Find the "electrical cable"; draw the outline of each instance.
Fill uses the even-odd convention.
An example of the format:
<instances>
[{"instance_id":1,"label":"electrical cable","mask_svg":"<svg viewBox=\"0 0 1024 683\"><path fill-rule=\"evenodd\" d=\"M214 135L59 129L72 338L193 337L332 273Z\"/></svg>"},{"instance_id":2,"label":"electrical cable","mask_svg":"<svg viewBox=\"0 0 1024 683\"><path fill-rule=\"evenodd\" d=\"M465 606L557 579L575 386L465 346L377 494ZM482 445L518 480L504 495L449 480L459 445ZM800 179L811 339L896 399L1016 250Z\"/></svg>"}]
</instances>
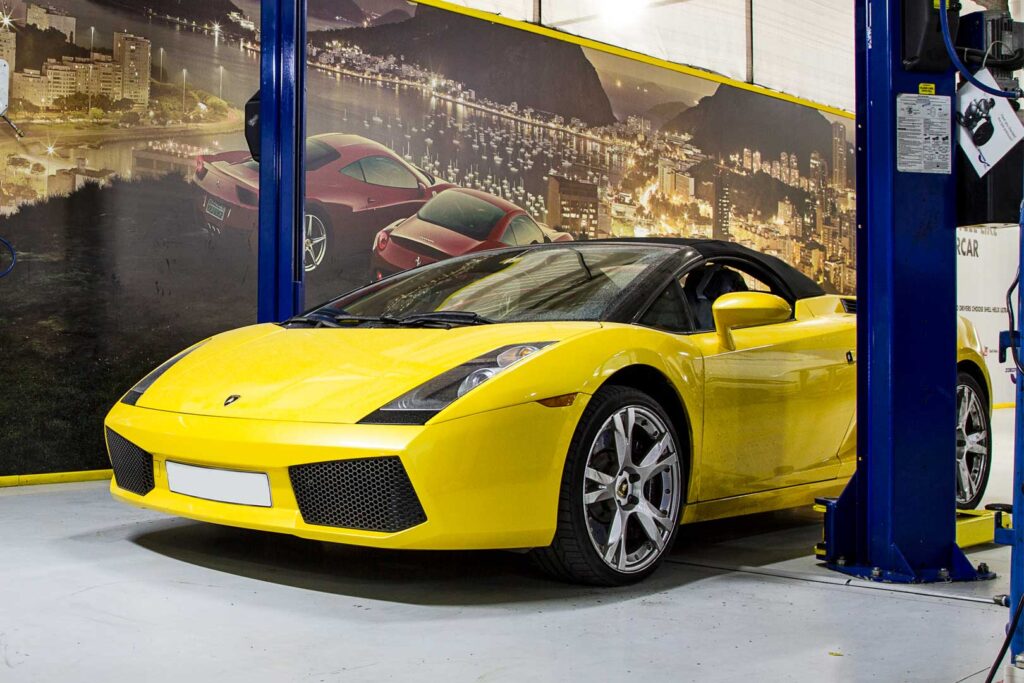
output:
<instances>
[{"instance_id":1,"label":"electrical cable","mask_svg":"<svg viewBox=\"0 0 1024 683\"><path fill-rule=\"evenodd\" d=\"M979 89L988 94L1009 99L1019 99L1024 96L1024 92L1019 87L1014 91L1006 91L988 86L977 79L966 67L960 59L952 42L948 18L948 0L939 0L941 32L946 49L952 63L965 79ZM986 679L985 683L992 683L1000 665L1012 641L1024 609L1024 593L1019 599L996 660L994 661ZM1007 294L1007 307L1010 326L1011 341L1010 346L1019 381L1024 374L1018 355L1017 340L1012 338L1016 332L1016 324L1012 302L1012 295L1020 283L1020 263L1017 272ZM1019 220L1019 224L1024 240L1024 199L1022 199ZM986 50L986 56L982 61L983 66L989 50ZM1014 553L1022 549L1015 547Z\"/></svg>"},{"instance_id":2,"label":"electrical cable","mask_svg":"<svg viewBox=\"0 0 1024 683\"><path fill-rule=\"evenodd\" d=\"M1018 99L1024 96L1024 92L1019 88L1014 91L1007 91L991 87L978 80L967 68L960 59L953 44L948 19L948 0L939 0L941 31L946 50L953 64L966 80L982 91L995 96L1011 99Z\"/></svg>"},{"instance_id":3,"label":"electrical cable","mask_svg":"<svg viewBox=\"0 0 1024 683\"><path fill-rule=\"evenodd\" d=\"M11 258L11 263L4 269L0 271L0 279L4 278L12 272L17 262L17 253L13 246L4 238L0 237L0 245L10 252Z\"/></svg>"},{"instance_id":4,"label":"electrical cable","mask_svg":"<svg viewBox=\"0 0 1024 683\"><path fill-rule=\"evenodd\" d=\"M996 660L994 661L986 679L984 683L992 683L1000 665L1007 651L1021 616L1022 610L1024 610L1024 594L1022 594L1017 606Z\"/></svg>"}]
</instances>

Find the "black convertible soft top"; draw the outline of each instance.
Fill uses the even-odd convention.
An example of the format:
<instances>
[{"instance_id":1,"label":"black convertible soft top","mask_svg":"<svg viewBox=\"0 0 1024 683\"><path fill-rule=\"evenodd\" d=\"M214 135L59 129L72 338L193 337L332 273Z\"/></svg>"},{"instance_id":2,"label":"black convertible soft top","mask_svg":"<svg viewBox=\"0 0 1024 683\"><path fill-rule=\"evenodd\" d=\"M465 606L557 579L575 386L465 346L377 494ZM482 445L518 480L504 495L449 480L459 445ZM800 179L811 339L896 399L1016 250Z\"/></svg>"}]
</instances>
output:
<instances>
[{"instance_id":1,"label":"black convertible soft top","mask_svg":"<svg viewBox=\"0 0 1024 683\"><path fill-rule=\"evenodd\" d=\"M735 257L754 263L773 274L789 291L794 299L800 299L821 296L826 293L821 286L805 275L779 258L753 250L736 243L704 238L616 238L608 240L595 240L595 242L614 242L671 245L692 248L707 259Z\"/></svg>"}]
</instances>

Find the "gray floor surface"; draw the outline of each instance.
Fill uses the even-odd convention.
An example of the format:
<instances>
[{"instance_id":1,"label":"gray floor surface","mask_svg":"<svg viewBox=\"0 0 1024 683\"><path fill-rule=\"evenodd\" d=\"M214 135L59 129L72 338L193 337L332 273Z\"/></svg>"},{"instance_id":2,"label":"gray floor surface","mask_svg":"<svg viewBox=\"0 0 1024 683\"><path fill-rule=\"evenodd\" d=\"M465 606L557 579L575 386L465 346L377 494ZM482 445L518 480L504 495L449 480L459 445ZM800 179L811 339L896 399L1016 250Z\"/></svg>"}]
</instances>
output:
<instances>
[{"instance_id":1,"label":"gray floor surface","mask_svg":"<svg viewBox=\"0 0 1024 683\"><path fill-rule=\"evenodd\" d=\"M0 681L189 681L557 681L668 680L692 681L982 681L1003 635L1008 610L983 601L1008 589L1009 550L991 546L970 552L972 562L986 561L1000 576L991 582L910 587L885 586L847 579L818 566L809 550L820 537L820 517L806 509L686 527L668 563L647 583L624 589L587 589L551 582L534 570L526 557L509 553L400 553L348 548L170 518L114 503L100 482L0 490ZM1009 447L1003 443L990 498L1002 496ZM1000 415L997 431L1013 424Z\"/></svg>"}]
</instances>

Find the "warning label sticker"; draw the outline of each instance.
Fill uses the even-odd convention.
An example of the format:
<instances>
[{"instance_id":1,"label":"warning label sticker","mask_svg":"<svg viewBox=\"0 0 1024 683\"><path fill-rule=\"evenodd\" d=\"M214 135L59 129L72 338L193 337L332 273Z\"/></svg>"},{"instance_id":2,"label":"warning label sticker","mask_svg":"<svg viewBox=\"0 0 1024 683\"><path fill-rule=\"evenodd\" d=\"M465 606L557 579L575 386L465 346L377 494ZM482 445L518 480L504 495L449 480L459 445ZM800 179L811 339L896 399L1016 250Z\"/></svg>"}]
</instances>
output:
<instances>
[{"instance_id":1,"label":"warning label sticker","mask_svg":"<svg viewBox=\"0 0 1024 683\"><path fill-rule=\"evenodd\" d=\"M911 94L900 94L897 98L897 168L899 172L914 173L950 174L952 163L952 134L951 97Z\"/></svg>"}]
</instances>

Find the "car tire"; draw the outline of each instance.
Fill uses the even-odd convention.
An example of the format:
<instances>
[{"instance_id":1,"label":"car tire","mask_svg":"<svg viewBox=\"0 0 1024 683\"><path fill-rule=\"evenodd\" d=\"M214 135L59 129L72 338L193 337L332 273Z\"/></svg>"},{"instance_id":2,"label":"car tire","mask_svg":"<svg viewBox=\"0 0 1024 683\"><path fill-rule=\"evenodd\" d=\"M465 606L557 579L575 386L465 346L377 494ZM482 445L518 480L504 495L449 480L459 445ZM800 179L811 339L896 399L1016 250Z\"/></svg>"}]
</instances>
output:
<instances>
[{"instance_id":1,"label":"car tire","mask_svg":"<svg viewBox=\"0 0 1024 683\"><path fill-rule=\"evenodd\" d=\"M549 547L535 549L532 554L540 569L563 581L600 586L619 586L639 582L655 571L670 551L678 533L680 516L686 493L687 476L686 453L681 452L678 434L662 406L646 393L624 386L605 386L595 394L582 415L568 451L561 484L555 537Z\"/></svg>"},{"instance_id":2,"label":"car tire","mask_svg":"<svg viewBox=\"0 0 1024 683\"><path fill-rule=\"evenodd\" d=\"M975 509L984 495L991 468L992 453L991 444L991 418L985 390L972 374L960 371L958 375L956 396L957 400L957 474L956 497L958 509Z\"/></svg>"}]
</instances>

